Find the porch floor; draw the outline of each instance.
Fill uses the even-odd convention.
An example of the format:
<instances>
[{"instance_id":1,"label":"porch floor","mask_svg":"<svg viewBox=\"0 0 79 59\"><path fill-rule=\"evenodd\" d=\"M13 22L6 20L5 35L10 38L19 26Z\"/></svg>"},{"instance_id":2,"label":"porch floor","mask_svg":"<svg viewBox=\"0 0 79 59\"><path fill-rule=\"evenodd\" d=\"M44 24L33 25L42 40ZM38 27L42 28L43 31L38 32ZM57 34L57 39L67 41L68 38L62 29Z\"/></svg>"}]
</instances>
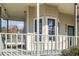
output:
<instances>
[{"instance_id":1,"label":"porch floor","mask_svg":"<svg viewBox=\"0 0 79 59\"><path fill-rule=\"evenodd\" d=\"M28 51L20 49L19 50L11 49L5 49L1 52L0 56L36 56L37 55L37 51ZM40 51L39 54L41 56L56 56L61 55L61 52L59 51L52 51L48 50L50 51L46 50L44 51Z\"/></svg>"}]
</instances>

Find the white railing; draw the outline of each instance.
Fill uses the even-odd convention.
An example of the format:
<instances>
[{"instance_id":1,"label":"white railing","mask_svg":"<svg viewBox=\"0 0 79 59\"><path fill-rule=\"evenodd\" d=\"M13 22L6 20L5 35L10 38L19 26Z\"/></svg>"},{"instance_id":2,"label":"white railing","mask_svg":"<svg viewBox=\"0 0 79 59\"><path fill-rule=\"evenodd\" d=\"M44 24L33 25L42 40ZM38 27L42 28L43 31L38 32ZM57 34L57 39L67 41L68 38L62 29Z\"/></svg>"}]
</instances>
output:
<instances>
[{"instance_id":1,"label":"white railing","mask_svg":"<svg viewBox=\"0 0 79 59\"><path fill-rule=\"evenodd\" d=\"M39 55L54 55L61 54L61 51L64 49L66 49L72 46L75 46L77 44L76 41L76 37L74 36L58 35L59 36L53 35L45 35L39 34L39 43L37 43L37 39L37 34L30 34L16 33L0 33L0 41L1 39L3 44L1 48L2 48L4 49L0 51L2 54L3 55L37 55L37 44L39 45ZM77 43L79 38L77 35Z\"/></svg>"}]
</instances>

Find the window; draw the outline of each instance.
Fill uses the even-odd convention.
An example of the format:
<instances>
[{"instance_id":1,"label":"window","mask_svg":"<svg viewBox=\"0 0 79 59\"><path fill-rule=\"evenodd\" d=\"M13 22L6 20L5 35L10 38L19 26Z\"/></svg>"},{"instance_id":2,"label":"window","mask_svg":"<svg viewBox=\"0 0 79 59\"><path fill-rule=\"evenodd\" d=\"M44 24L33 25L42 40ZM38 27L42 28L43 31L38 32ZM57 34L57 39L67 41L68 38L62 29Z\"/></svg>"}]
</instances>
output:
<instances>
[{"instance_id":1,"label":"window","mask_svg":"<svg viewBox=\"0 0 79 59\"><path fill-rule=\"evenodd\" d=\"M48 19L48 34L51 35L55 35L55 19ZM52 37L49 37L49 40L52 40ZM53 41L55 41L55 38L53 36Z\"/></svg>"},{"instance_id":2,"label":"window","mask_svg":"<svg viewBox=\"0 0 79 59\"><path fill-rule=\"evenodd\" d=\"M23 33L24 27L24 23L25 22L21 21L9 20L8 23L9 28L8 26L8 32L11 33Z\"/></svg>"},{"instance_id":3,"label":"window","mask_svg":"<svg viewBox=\"0 0 79 59\"><path fill-rule=\"evenodd\" d=\"M23 33L24 27L24 21L19 21L13 20L9 20L8 23L8 32L11 33ZM13 42L17 41L16 40L16 36L14 34L13 36ZM20 43L21 39L21 35L18 35L18 40Z\"/></svg>"},{"instance_id":4,"label":"window","mask_svg":"<svg viewBox=\"0 0 79 59\"><path fill-rule=\"evenodd\" d=\"M11 20L1 19L1 32L6 33L23 33L24 27L24 21L22 21L16 20L18 21L14 20ZM13 41L16 41L16 35L12 35ZM8 41L9 42L11 40L9 40L11 37L11 35L7 35ZM21 36L19 34L18 37L19 41L21 38ZM2 38L6 39L5 38L4 36L5 36L4 34Z\"/></svg>"},{"instance_id":5,"label":"window","mask_svg":"<svg viewBox=\"0 0 79 59\"><path fill-rule=\"evenodd\" d=\"M39 22L39 34L42 34L42 19L40 19ZM37 34L37 20L35 20L35 31Z\"/></svg>"},{"instance_id":6,"label":"window","mask_svg":"<svg viewBox=\"0 0 79 59\"><path fill-rule=\"evenodd\" d=\"M42 19L40 19L39 22L39 34L42 34ZM37 34L37 20L35 20L35 31ZM41 41L42 36L39 36L39 41ZM36 41L36 40L35 39L35 41Z\"/></svg>"},{"instance_id":7,"label":"window","mask_svg":"<svg viewBox=\"0 0 79 59\"><path fill-rule=\"evenodd\" d=\"M1 18L1 32L3 33L7 33L7 20L5 20Z\"/></svg>"}]
</instances>

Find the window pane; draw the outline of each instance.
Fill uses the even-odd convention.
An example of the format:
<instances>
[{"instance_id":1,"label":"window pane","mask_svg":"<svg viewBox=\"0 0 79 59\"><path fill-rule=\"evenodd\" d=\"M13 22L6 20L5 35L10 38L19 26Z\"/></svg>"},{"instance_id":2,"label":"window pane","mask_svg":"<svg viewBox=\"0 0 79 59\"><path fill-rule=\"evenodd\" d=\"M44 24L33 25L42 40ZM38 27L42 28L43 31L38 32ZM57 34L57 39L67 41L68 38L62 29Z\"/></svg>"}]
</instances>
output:
<instances>
[{"instance_id":1,"label":"window pane","mask_svg":"<svg viewBox=\"0 0 79 59\"><path fill-rule=\"evenodd\" d=\"M55 20L53 19L48 19L48 34L50 35L54 35L55 33L55 27L54 29L55 25Z\"/></svg>"},{"instance_id":2,"label":"window pane","mask_svg":"<svg viewBox=\"0 0 79 59\"><path fill-rule=\"evenodd\" d=\"M1 18L1 32L3 33L7 33L7 20L5 20Z\"/></svg>"},{"instance_id":3,"label":"window pane","mask_svg":"<svg viewBox=\"0 0 79 59\"><path fill-rule=\"evenodd\" d=\"M22 21L17 21L9 20L9 25L8 32L11 33L23 33L24 26L24 22Z\"/></svg>"}]
</instances>

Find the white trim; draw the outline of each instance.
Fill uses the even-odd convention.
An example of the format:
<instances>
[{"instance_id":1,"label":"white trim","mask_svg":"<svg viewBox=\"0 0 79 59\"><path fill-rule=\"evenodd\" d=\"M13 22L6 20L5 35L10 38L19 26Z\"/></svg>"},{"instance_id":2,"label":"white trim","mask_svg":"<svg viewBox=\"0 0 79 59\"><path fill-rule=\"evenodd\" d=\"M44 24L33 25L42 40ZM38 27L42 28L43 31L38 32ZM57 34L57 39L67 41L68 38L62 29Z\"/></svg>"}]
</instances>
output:
<instances>
[{"instance_id":1,"label":"white trim","mask_svg":"<svg viewBox=\"0 0 79 59\"><path fill-rule=\"evenodd\" d=\"M55 19L55 25L57 26L55 26L55 35L58 35L58 33L57 34L56 32L58 32L57 30L59 30L57 28L58 24L56 23L60 22L57 18L48 16L46 16L44 20L44 17L39 17L39 19L42 19L42 33L43 35L45 32L43 32L43 29L44 21L46 21L45 25L47 26L45 29L46 29L46 33L47 32L48 32L48 28L47 30L48 24L48 21L47 23L48 19L48 18ZM33 32L35 35L35 20L38 18L34 18L33 23ZM47 36L48 34L47 33L46 34Z\"/></svg>"},{"instance_id":2,"label":"white trim","mask_svg":"<svg viewBox=\"0 0 79 59\"><path fill-rule=\"evenodd\" d=\"M75 11L74 9L75 16L74 14L75 18L74 17L75 20L75 30L76 42L76 46L77 44L77 31L78 33L77 28L77 5L76 3L74 7Z\"/></svg>"},{"instance_id":3,"label":"white trim","mask_svg":"<svg viewBox=\"0 0 79 59\"><path fill-rule=\"evenodd\" d=\"M37 55L39 55L39 3L37 3Z\"/></svg>"}]
</instances>

